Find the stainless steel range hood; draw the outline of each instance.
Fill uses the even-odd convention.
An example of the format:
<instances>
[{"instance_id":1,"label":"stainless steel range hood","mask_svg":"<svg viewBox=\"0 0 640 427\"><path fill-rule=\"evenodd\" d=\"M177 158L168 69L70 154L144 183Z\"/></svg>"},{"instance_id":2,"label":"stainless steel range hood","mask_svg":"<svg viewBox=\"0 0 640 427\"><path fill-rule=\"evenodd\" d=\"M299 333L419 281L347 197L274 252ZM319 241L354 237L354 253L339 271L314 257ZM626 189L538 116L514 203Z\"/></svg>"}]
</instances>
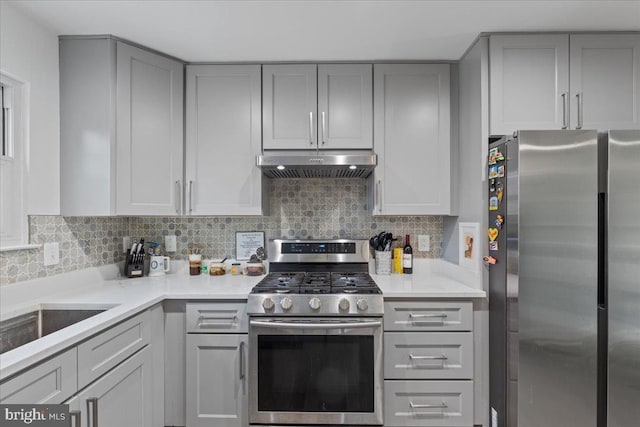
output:
<instances>
[{"instance_id":1,"label":"stainless steel range hood","mask_svg":"<svg viewBox=\"0 0 640 427\"><path fill-rule=\"evenodd\" d=\"M275 178L365 178L370 175L377 164L377 155L372 151L351 151L345 152L333 151L266 151L257 157L257 164L266 176Z\"/></svg>"}]
</instances>

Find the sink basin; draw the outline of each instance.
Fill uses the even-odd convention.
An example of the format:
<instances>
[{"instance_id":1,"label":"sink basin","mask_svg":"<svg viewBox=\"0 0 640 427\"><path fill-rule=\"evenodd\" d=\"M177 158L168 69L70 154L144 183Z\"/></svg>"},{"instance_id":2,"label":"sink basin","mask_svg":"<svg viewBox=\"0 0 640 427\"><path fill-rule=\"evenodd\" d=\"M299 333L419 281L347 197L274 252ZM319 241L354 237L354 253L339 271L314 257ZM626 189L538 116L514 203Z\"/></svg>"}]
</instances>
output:
<instances>
[{"instance_id":1,"label":"sink basin","mask_svg":"<svg viewBox=\"0 0 640 427\"><path fill-rule=\"evenodd\" d=\"M4 353L47 335L103 312L112 307L88 308L75 308L71 309L50 307L37 310L5 320L0 322L0 354Z\"/></svg>"}]
</instances>

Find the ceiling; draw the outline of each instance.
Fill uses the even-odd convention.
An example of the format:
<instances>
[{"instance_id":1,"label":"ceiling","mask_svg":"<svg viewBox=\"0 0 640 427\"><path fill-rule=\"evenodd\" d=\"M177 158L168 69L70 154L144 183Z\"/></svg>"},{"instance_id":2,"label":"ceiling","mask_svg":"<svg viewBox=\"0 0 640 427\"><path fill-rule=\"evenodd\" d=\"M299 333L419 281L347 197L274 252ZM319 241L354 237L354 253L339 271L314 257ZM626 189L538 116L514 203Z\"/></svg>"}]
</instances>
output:
<instances>
[{"instance_id":1,"label":"ceiling","mask_svg":"<svg viewBox=\"0 0 640 427\"><path fill-rule=\"evenodd\" d=\"M503 1L349 0L279 0L229 1L151 0L139 1L97 0L47 1L21 0L11 2L18 8L58 34L112 34L169 54L189 62L287 61L435 59L442 60L458 60L480 32L525 31L640 30L640 1Z\"/></svg>"}]
</instances>

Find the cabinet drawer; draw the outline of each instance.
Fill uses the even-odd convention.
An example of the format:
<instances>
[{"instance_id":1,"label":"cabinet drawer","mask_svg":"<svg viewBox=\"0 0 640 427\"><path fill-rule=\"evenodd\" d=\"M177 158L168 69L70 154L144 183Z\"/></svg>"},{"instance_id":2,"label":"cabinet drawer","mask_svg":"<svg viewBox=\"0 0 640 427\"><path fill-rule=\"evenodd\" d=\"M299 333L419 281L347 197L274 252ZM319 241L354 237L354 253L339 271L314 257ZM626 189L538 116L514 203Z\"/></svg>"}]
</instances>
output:
<instances>
[{"instance_id":1,"label":"cabinet drawer","mask_svg":"<svg viewBox=\"0 0 640 427\"><path fill-rule=\"evenodd\" d=\"M24 373L0 384L0 404L59 404L72 395L77 391L77 353L75 347L61 354L30 369Z\"/></svg>"},{"instance_id":2,"label":"cabinet drawer","mask_svg":"<svg viewBox=\"0 0 640 427\"><path fill-rule=\"evenodd\" d=\"M384 327L385 331L472 331L473 322L472 313L472 302L462 301L464 302L385 302Z\"/></svg>"},{"instance_id":3,"label":"cabinet drawer","mask_svg":"<svg viewBox=\"0 0 640 427\"><path fill-rule=\"evenodd\" d=\"M469 427L473 425L473 381L385 381L384 426L402 427L407 426Z\"/></svg>"},{"instance_id":4,"label":"cabinet drawer","mask_svg":"<svg viewBox=\"0 0 640 427\"><path fill-rule=\"evenodd\" d=\"M409 333L396 332L384 334L384 378L390 379L473 379L473 334L469 332L457 332L453 333L439 332L423 332Z\"/></svg>"},{"instance_id":5,"label":"cabinet drawer","mask_svg":"<svg viewBox=\"0 0 640 427\"><path fill-rule=\"evenodd\" d=\"M248 332L248 322L246 312L246 303L242 303L221 302L219 303L199 303L187 304L186 309L186 327L187 333L244 333Z\"/></svg>"},{"instance_id":6,"label":"cabinet drawer","mask_svg":"<svg viewBox=\"0 0 640 427\"><path fill-rule=\"evenodd\" d=\"M78 346L78 387L82 388L110 370L150 342L150 311L145 312L118 324L83 343Z\"/></svg>"}]
</instances>

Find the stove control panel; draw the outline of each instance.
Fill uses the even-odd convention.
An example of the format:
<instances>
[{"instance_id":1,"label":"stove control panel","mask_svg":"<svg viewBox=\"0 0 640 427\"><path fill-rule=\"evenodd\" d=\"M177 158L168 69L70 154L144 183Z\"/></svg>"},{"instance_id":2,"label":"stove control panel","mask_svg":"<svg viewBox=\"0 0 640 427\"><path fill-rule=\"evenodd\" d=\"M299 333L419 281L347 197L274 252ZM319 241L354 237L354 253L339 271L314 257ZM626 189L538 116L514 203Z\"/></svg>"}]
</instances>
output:
<instances>
[{"instance_id":1,"label":"stove control panel","mask_svg":"<svg viewBox=\"0 0 640 427\"><path fill-rule=\"evenodd\" d=\"M280 251L283 254L356 254L356 243L352 242L283 242Z\"/></svg>"},{"instance_id":2,"label":"stove control panel","mask_svg":"<svg viewBox=\"0 0 640 427\"><path fill-rule=\"evenodd\" d=\"M276 294L249 294L247 304L247 314L256 316L265 315L299 316L364 315L371 316L382 315L384 311L382 294L362 295L334 294L313 295L295 294L280 295Z\"/></svg>"}]
</instances>

